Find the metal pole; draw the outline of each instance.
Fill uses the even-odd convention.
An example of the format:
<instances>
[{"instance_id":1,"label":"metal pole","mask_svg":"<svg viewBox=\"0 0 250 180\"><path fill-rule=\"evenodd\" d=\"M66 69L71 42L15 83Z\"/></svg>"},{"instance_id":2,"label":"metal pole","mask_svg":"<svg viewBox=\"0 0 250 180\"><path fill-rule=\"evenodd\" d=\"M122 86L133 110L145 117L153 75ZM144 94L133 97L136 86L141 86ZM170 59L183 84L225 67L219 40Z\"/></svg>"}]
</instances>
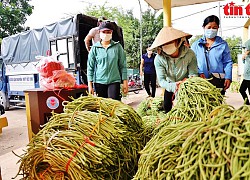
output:
<instances>
[{"instance_id":1,"label":"metal pole","mask_svg":"<svg viewBox=\"0 0 250 180\"><path fill-rule=\"evenodd\" d=\"M138 0L139 5L140 9L140 55L141 59L140 60L142 59L142 42L143 44L142 39L142 9L140 0Z\"/></svg>"},{"instance_id":2,"label":"metal pole","mask_svg":"<svg viewBox=\"0 0 250 180\"><path fill-rule=\"evenodd\" d=\"M171 0L162 0L163 2L163 20L164 26L166 26L171 27L172 23L171 25Z\"/></svg>"}]
</instances>

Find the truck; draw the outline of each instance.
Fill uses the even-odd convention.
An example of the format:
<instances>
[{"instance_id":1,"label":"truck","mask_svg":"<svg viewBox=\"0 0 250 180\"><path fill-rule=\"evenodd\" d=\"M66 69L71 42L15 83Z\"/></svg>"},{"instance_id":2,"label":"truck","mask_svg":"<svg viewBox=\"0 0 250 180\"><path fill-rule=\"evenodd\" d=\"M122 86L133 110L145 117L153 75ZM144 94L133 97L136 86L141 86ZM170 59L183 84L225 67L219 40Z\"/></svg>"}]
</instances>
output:
<instances>
[{"instance_id":1,"label":"truck","mask_svg":"<svg viewBox=\"0 0 250 180\"><path fill-rule=\"evenodd\" d=\"M3 38L1 46L0 71L0 104L3 105L5 110L8 110L11 105L16 105L25 103L25 99L24 90L36 88L40 88L39 79L39 75L37 68L39 61L36 57L41 56L54 55L59 52L59 56L57 56L57 60L61 62L67 72L72 73L76 78L77 84L87 84L87 64L88 52L85 46L84 40L90 29L96 27L97 25L98 18L81 14L77 14L77 15L67 18L40 28L30 30L7 37ZM115 22L112 22L114 26L113 37L111 38L115 41L119 41L122 45L124 47L122 28L118 26Z\"/></svg>"}]
</instances>

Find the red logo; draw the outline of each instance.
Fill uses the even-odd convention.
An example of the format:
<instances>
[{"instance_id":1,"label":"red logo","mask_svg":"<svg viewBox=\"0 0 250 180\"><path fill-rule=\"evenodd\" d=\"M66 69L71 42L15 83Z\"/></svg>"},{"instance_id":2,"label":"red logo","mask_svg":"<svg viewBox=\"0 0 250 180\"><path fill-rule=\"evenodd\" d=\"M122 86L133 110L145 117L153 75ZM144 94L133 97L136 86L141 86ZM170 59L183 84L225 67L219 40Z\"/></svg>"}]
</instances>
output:
<instances>
[{"instance_id":1,"label":"red logo","mask_svg":"<svg viewBox=\"0 0 250 180\"><path fill-rule=\"evenodd\" d=\"M250 12L250 4L249 4L244 7L244 5L237 5L233 2L229 2L231 3L228 3L223 7L224 11L225 18L234 17L240 17L249 18Z\"/></svg>"}]
</instances>

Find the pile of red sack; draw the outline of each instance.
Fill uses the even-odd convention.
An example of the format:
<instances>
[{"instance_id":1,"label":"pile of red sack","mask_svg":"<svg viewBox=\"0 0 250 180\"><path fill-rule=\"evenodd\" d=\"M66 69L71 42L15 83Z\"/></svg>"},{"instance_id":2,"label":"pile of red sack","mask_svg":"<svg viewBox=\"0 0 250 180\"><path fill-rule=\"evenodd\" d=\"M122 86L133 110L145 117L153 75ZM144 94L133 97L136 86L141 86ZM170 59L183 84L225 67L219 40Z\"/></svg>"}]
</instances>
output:
<instances>
[{"instance_id":1,"label":"pile of red sack","mask_svg":"<svg viewBox=\"0 0 250 180\"><path fill-rule=\"evenodd\" d=\"M51 56L43 57L45 56L41 56L37 58L40 59L39 65L38 65L37 69L40 74L40 86L48 90L58 89L67 88L65 89L74 88L76 85L76 81L75 77L71 74L67 73L67 70L66 72L62 63L56 60Z\"/></svg>"}]
</instances>

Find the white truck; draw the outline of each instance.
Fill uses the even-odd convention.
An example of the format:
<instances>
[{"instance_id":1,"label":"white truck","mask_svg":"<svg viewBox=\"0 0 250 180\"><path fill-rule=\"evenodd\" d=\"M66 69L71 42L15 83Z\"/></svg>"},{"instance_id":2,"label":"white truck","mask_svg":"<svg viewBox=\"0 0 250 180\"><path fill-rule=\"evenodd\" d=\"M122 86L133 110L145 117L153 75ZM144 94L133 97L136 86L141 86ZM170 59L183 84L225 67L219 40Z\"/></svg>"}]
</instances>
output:
<instances>
[{"instance_id":1,"label":"white truck","mask_svg":"<svg viewBox=\"0 0 250 180\"><path fill-rule=\"evenodd\" d=\"M81 14L77 14L76 16L65 19L43 27L44 28L35 29L24 32L4 38L3 38L1 46L0 71L0 103L4 106L5 110L9 109L10 105L17 105L25 102L24 95L24 90L41 87L39 85L39 74L37 70L38 61L35 56L40 56L53 55L58 52L61 54L56 59L62 62L66 70L74 74L76 78L77 84L82 84L87 82L86 74L88 53L85 46L84 39L90 29L97 26L97 18L88 16ZM115 29L113 33L113 39L124 45L123 40L122 29L113 22Z\"/></svg>"}]
</instances>

